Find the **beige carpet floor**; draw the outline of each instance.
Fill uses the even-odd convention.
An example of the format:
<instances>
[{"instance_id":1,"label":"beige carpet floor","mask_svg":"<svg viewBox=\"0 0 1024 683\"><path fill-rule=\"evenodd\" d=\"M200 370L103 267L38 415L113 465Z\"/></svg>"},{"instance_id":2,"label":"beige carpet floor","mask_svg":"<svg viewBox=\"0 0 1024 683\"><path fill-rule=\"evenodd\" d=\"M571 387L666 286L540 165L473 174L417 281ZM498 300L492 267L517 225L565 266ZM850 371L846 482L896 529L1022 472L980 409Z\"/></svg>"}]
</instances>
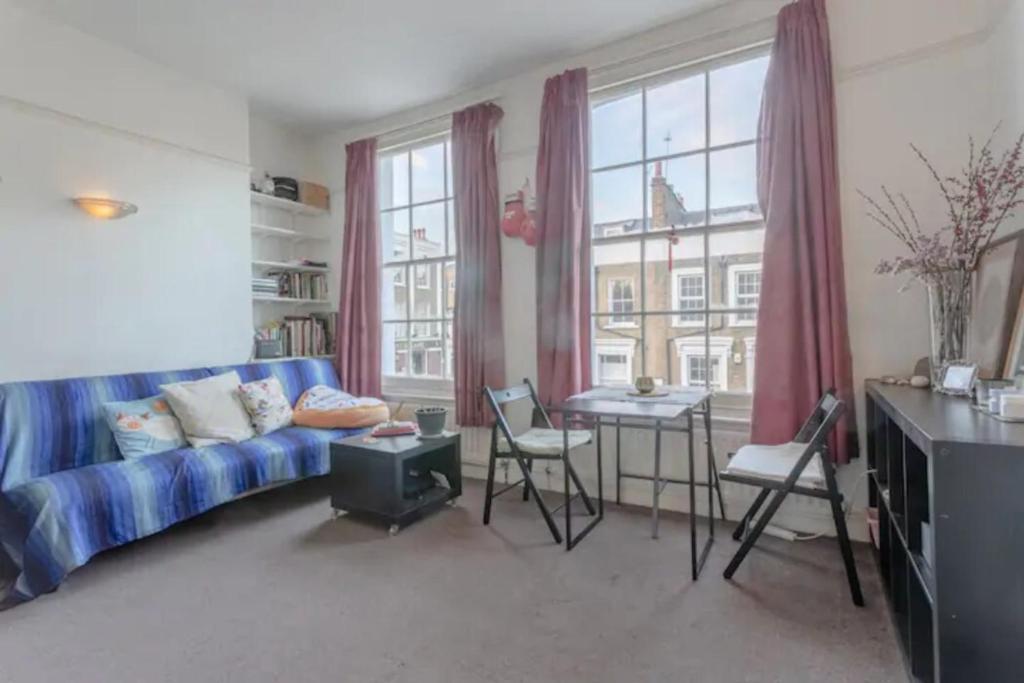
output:
<instances>
[{"instance_id":1,"label":"beige carpet floor","mask_svg":"<svg viewBox=\"0 0 1024 683\"><path fill-rule=\"evenodd\" d=\"M482 486L472 481L460 503L389 538L383 529L349 518L331 519L322 479L272 491L225 506L159 535L103 554L72 575L58 591L0 614L0 682L11 683L285 682L420 683L558 682L869 682L904 681L905 675L868 547L858 547L858 560L868 606L859 610L850 603L835 542L827 539L795 544L765 537L729 583L720 576L737 544L721 530L699 582L690 582L686 517L663 518L661 540L651 540L645 511L610 508L604 522L570 554L553 545L535 508L510 495L496 503L491 527L480 525Z\"/></svg>"}]
</instances>

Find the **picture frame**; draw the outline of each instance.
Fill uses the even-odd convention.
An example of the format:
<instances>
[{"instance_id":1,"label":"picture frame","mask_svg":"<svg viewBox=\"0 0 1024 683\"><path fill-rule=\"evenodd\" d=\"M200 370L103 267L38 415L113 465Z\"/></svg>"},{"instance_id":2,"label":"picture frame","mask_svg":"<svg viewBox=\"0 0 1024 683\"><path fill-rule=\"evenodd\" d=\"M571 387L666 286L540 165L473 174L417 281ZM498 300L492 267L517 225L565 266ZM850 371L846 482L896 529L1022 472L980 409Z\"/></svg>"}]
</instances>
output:
<instances>
[{"instance_id":1,"label":"picture frame","mask_svg":"<svg viewBox=\"0 0 1024 683\"><path fill-rule=\"evenodd\" d=\"M938 392L949 395L958 396L970 396L978 379L979 369L978 364L960 360L944 363L939 374L940 380L939 385L934 389Z\"/></svg>"},{"instance_id":2,"label":"picture frame","mask_svg":"<svg viewBox=\"0 0 1024 683\"><path fill-rule=\"evenodd\" d=\"M1011 331L1002 374L1003 379L1012 379L1018 374L1024 372L1024 334L1024 292L1022 292L1016 308L1016 313Z\"/></svg>"}]
</instances>

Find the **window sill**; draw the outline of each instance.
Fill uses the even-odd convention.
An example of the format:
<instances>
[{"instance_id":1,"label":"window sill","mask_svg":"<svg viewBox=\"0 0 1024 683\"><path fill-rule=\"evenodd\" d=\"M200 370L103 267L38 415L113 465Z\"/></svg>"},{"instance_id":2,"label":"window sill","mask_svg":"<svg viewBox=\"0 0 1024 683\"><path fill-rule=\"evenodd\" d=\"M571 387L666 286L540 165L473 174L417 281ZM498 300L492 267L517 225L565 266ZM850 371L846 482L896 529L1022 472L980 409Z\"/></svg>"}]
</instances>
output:
<instances>
[{"instance_id":1,"label":"window sill","mask_svg":"<svg viewBox=\"0 0 1024 683\"><path fill-rule=\"evenodd\" d=\"M421 379L402 377L384 377L382 381L382 393L385 400L393 402L422 403L439 403L454 404L454 384L452 380L434 379Z\"/></svg>"}]
</instances>

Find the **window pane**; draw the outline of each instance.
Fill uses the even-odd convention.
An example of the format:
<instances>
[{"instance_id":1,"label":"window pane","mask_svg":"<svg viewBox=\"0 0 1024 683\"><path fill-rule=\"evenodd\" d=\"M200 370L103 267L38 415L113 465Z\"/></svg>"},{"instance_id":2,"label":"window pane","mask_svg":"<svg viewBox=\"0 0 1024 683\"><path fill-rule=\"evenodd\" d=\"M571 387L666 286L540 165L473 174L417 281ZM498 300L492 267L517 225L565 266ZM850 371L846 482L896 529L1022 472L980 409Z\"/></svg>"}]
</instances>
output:
<instances>
[{"instance_id":1,"label":"window pane","mask_svg":"<svg viewBox=\"0 0 1024 683\"><path fill-rule=\"evenodd\" d=\"M704 73L653 88L647 89L647 131L646 149L648 158L690 151L704 147L705 137L705 110Z\"/></svg>"},{"instance_id":2,"label":"window pane","mask_svg":"<svg viewBox=\"0 0 1024 683\"><path fill-rule=\"evenodd\" d=\"M454 351L453 328L453 324L449 322L445 324L445 340L446 352L445 379L454 379Z\"/></svg>"},{"instance_id":3,"label":"window pane","mask_svg":"<svg viewBox=\"0 0 1024 683\"><path fill-rule=\"evenodd\" d=\"M644 359L646 374L653 377L655 381L664 384L678 383L678 378L674 373L677 363L675 340L694 334L703 333L702 328L688 329L677 328L674 324L674 316L670 314L649 314L644 316L645 350ZM702 326L702 317L696 323Z\"/></svg>"},{"instance_id":4,"label":"window pane","mask_svg":"<svg viewBox=\"0 0 1024 683\"><path fill-rule=\"evenodd\" d=\"M767 56L717 69L710 73L711 146L714 146L755 139L757 134L757 127L764 84L769 58Z\"/></svg>"},{"instance_id":5,"label":"window pane","mask_svg":"<svg viewBox=\"0 0 1024 683\"><path fill-rule=\"evenodd\" d=\"M679 311L673 317L672 322L673 326L681 328L702 327L704 323L704 315L700 312L709 305L703 268L678 268L673 270L670 277L672 298L671 303L672 310Z\"/></svg>"},{"instance_id":6,"label":"window pane","mask_svg":"<svg viewBox=\"0 0 1024 683\"><path fill-rule=\"evenodd\" d=\"M408 374L408 329L406 323L383 323L382 328L382 374L390 376L402 376Z\"/></svg>"},{"instance_id":7,"label":"window pane","mask_svg":"<svg viewBox=\"0 0 1024 683\"><path fill-rule=\"evenodd\" d=\"M645 311L669 311L675 308L673 294L672 275L681 271L699 274L703 272L704 254L704 234L696 232L672 234L664 233L647 240L645 244L646 298Z\"/></svg>"},{"instance_id":8,"label":"window pane","mask_svg":"<svg viewBox=\"0 0 1024 683\"><path fill-rule=\"evenodd\" d=\"M758 202L756 179L756 153L755 144L712 153L710 162L711 184L711 224L719 224L743 221L760 220L762 216Z\"/></svg>"},{"instance_id":9,"label":"window pane","mask_svg":"<svg viewBox=\"0 0 1024 683\"><path fill-rule=\"evenodd\" d=\"M442 264L437 263L417 265L412 266L413 275L411 319L433 318L441 318L442 289L441 272Z\"/></svg>"},{"instance_id":10,"label":"window pane","mask_svg":"<svg viewBox=\"0 0 1024 683\"><path fill-rule=\"evenodd\" d=\"M408 152L381 157L379 170L380 180L380 209L386 209L398 206L404 206L409 204L409 161Z\"/></svg>"},{"instance_id":11,"label":"window pane","mask_svg":"<svg viewBox=\"0 0 1024 683\"><path fill-rule=\"evenodd\" d=\"M385 263L395 261L409 260L409 209L401 209L396 211L386 212L381 214L382 255Z\"/></svg>"},{"instance_id":12,"label":"window pane","mask_svg":"<svg viewBox=\"0 0 1024 683\"><path fill-rule=\"evenodd\" d=\"M445 205L442 201L438 203L415 207L412 211L413 259L433 258L443 256L445 252Z\"/></svg>"},{"instance_id":13,"label":"window pane","mask_svg":"<svg viewBox=\"0 0 1024 683\"><path fill-rule=\"evenodd\" d=\"M382 320L405 320L408 316L407 304L408 300L407 265L392 267L385 267L382 271Z\"/></svg>"},{"instance_id":14,"label":"window pane","mask_svg":"<svg viewBox=\"0 0 1024 683\"><path fill-rule=\"evenodd\" d=\"M592 167L597 168L641 160L642 114L642 95L638 92L621 98L593 106L591 119L592 131Z\"/></svg>"},{"instance_id":15,"label":"window pane","mask_svg":"<svg viewBox=\"0 0 1024 683\"><path fill-rule=\"evenodd\" d=\"M623 383L632 383L635 378L641 374L641 353L640 326L624 328L615 324L612 317L600 315L594 317L594 350L593 365L595 385Z\"/></svg>"},{"instance_id":16,"label":"window pane","mask_svg":"<svg viewBox=\"0 0 1024 683\"><path fill-rule=\"evenodd\" d=\"M456 291L456 267L454 262L449 262L444 264L445 310L445 317L450 318L454 316L455 299Z\"/></svg>"},{"instance_id":17,"label":"window pane","mask_svg":"<svg viewBox=\"0 0 1024 683\"><path fill-rule=\"evenodd\" d=\"M448 255L455 255L457 252L457 238L455 228L455 223L454 202L450 199L447 203L447 250Z\"/></svg>"},{"instance_id":18,"label":"window pane","mask_svg":"<svg viewBox=\"0 0 1024 683\"><path fill-rule=\"evenodd\" d=\"M454 180L452 158L452 150L450 140L445 142L446 183L446 197L451 197L455 194L453 189L454 185Z\"/></svg>"},{"instance_id":19,"label":"window pane","mask_svg":"<svg viewBox=\"0 0 1024 683\"><path fill-rule=\"evenodd\" d=\"M445 187L444 170L445 166L444 143L437 144L413 150L411 154L412 168L412 192L413 204L445 198Z\"/></svg>"},{"instance_id":20,"label":"window pane","mask_svg":"<svg viewBox=\"0 0 1024 683\"><path fill-rule=\"evenodd\" d=\"M410 327L410 375L416 377L443 377L444 371L444 357L442 339L442 325L438 322L411 322Z\"/></svg>"},{"instance_id":21,"label":"window pane","mask_svg":"<svg viewBox=\"0 0 1024 683\"><path fill-rule=\"evenodd\" d=\"M705 181L705 154L698 154L654 163L648 166L647 208L652 230L675 228L679 229L703 225L705 221L706 192Z\"/></svg>"},{"instance_id":22,"label":"window pane","mask_svg":"<svg viewBox=\"0 0 1024 683\"><path fill-rule=\"evenodd\" d=\"M760 283L760 266L764 244L765 231L762 226L752 229L740 229L714 233L709 236L709 248L712 286L711 308L734 308L738 306L757 305L750 302L752 296L759 299ZM746 303L738 303L736 285L742 272L745 285L744 294Z\"/></svg>"},{"instance_id":23,"label":"window pane","mask_svg":"<svg viewBox=\"0 0 1024 683\"><path fill-rule=\"evenodd\" d=\"M710 336L706 335L702 329L695 329L687 335L677 337L672 340L673 381L684 386L707 388L717 391L735 390L737 383L743 384L742 376L743 366L735 363L734 349L736 345L732 338L718 334L713 325Z\"/></svg>"},{"instance_id":24,"label":"window pane","mask_svg":"<svg viewBox=\"0 0 1024 683\"><path fill-rule=\"evenodd\" d=\"M606 289L607 308L613 314L610 319L610 324L617 326L637 326L637 319L634 313L638 310L639 304L638 298L639 294L638 289L632 276L623 278L613 278L608 281Z\"/></svg>"},{"instance_id":25,"label":"window pane","mask_svg":"<svg viewBox=\"0 0 1024 683\"><path fill-rule=\"evenodd\" d=\"M620 313L614 318L603 319L601 324L608 325L617 324L621 325L638 324L626 311L627 305L632 310L639 310L640 282L641 244L639 240L596 245L593 249L593 260L595 289L593 294L595 302L595 313ZM618 308L613 308L613 298L618 287ZM627 295L631 295L633 303L627 304Z\"/></svg>"},{"instance_id":26,"label":"window pane","mask_svg":"<svg viewBox=\"0 0 1024 683\"><path fill-rule=\"evenodd\" d=\"M643 167L638 165L617 170L601 172L593 174L592 192L593 198L593 221L595 225L594 237L608 236L642 231L643 207Z\"/></svg>"}]
</instances>

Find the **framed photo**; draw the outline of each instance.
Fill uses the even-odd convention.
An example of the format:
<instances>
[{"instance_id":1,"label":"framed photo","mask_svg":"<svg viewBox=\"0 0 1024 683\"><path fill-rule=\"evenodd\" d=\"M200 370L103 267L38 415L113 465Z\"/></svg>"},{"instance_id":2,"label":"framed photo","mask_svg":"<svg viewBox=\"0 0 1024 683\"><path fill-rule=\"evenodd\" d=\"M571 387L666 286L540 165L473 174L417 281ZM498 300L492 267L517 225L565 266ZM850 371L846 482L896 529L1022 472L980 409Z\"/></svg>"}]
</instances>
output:
<instances>
[{"instance_id":1,"label":"framed photo","mask_svg":"<svg viewBox=\"0 0 1024 683\"><path fill-rule=\"evenodd\" d=\"M1017 306L1015 319L1011 332L1002 375L1004 379L1012 379L1018 374L1024 373L1024 294L1023 292Z\"/></svg>"},{"instance_id":2,"label":"framed photo","mask_svg":"<svg viewBox=\"0 0 1024 683\"><path fill-rule=\"evenodd\" d=\"M942 393L959 396L969 396L972 392L978 376L979 369L977 364L964 361L953 361L943 365L940 372L940 383L936 390Z\"/></svg>"}]
</instances>

